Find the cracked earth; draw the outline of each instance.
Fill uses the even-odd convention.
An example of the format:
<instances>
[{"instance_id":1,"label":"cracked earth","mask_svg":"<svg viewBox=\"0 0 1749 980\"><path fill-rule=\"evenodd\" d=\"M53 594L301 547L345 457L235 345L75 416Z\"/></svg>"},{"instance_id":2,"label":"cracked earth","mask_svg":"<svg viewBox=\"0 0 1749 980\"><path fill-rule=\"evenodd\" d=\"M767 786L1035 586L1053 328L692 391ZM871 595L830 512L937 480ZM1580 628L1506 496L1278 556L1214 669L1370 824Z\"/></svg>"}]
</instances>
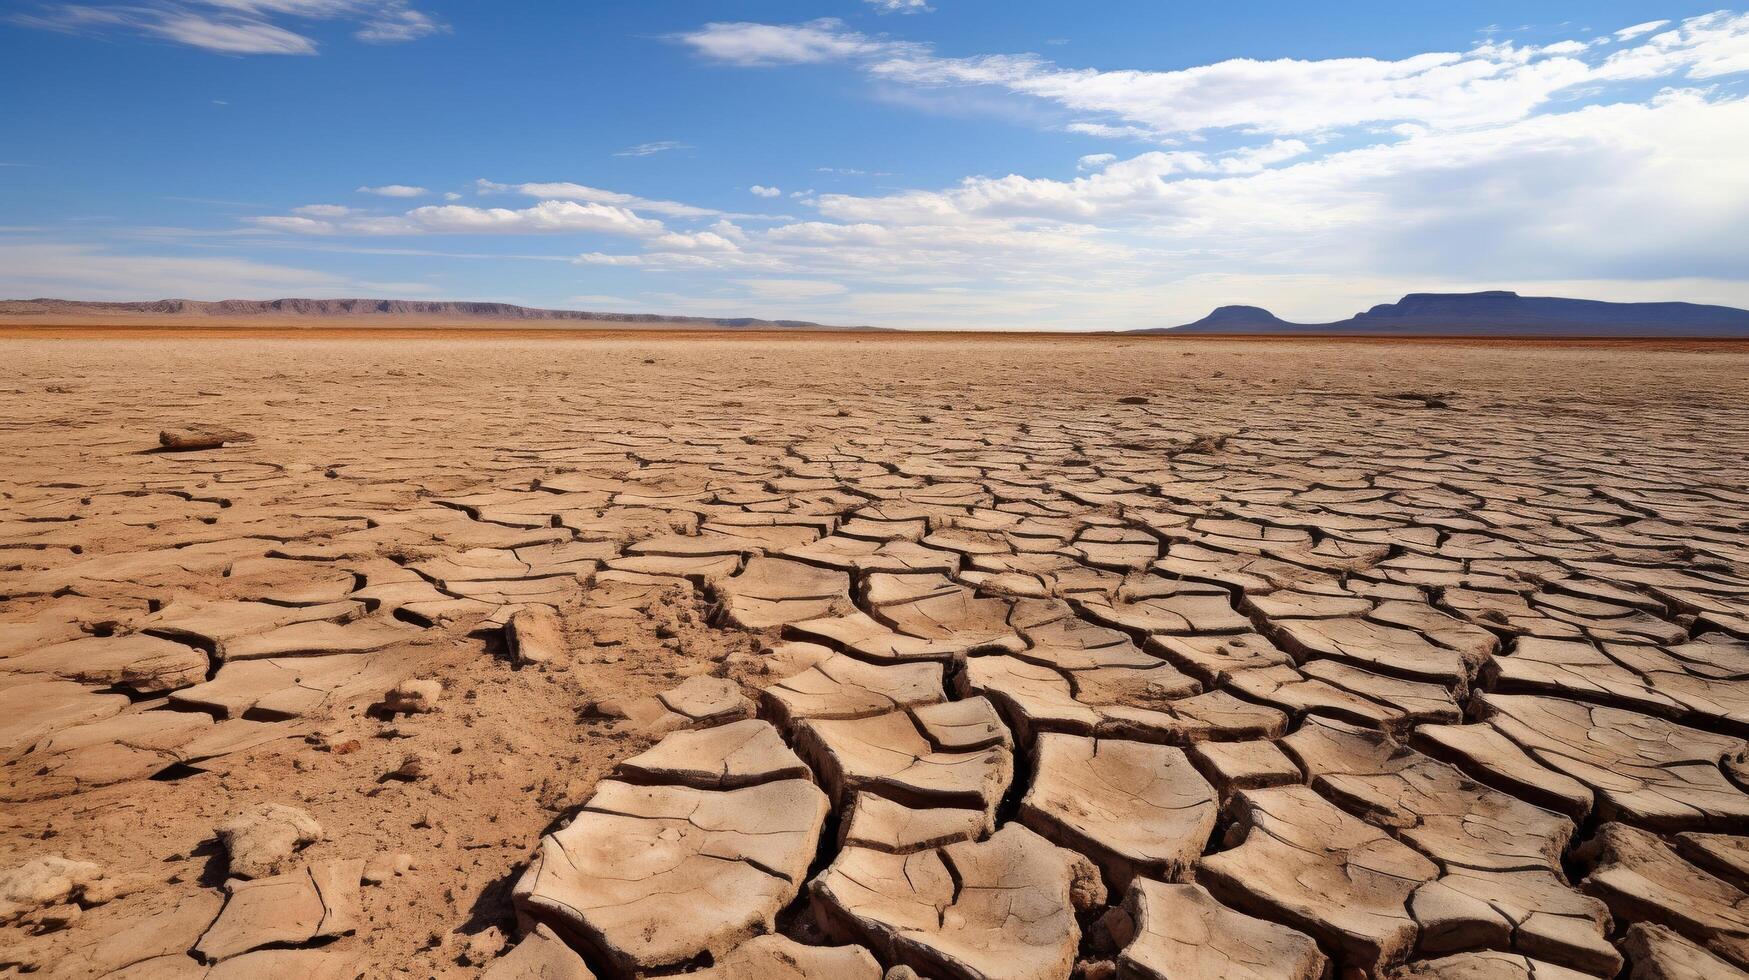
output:
<instances>
[{"instance_id":1,"label":"cracked earth","mask_svg":"<svg viewBox=\"0 0 1749 980\"><path fill-rule=\"evenodd\" d=\"M147 980L400 976L822 978L1722 978L1749 970L1749 358L1743 349L1027 338L605 337L576 340L4 340L0 399L0 975Z\"/></svg>"}]
</instances>

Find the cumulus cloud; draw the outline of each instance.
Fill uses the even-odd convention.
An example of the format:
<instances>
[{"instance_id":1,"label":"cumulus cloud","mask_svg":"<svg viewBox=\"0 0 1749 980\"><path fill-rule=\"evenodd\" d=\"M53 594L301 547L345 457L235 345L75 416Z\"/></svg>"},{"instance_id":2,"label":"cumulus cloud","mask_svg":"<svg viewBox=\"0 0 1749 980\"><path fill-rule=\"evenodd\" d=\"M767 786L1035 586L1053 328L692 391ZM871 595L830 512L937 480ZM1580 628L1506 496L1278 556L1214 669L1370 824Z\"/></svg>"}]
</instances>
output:
<instances>
[{"instance_id":1,"label":"cumulus cloud","mask_svg":"<svg viewBox=\"0 0 1749 980\"><path fill-rule=\"evenodd\" d=\"M389 197L404 198L423 196L430 193L425 187L397 184L389 184L378 186L360 186L356 188L356 192Z\"/></svg>"},{"instance_id":2,"label":"cumulus cloud","mask_svg":"<svg viewBox=\"0 0 1749 980\"><path fill-rule=\"evenodd\" d=\"M78 34L105 35L130 33L229 55L277 54L282 55L316 55L316 41L287 26L286 22L343 20L357 24L354 37L367 43L386 44L412 41L450 30L445 23L413 7L410 0L143 0L131 5L42 4L38 11L14 15L13 21L26 26Z\"/></svg>"},{"instance_id":3,"label":"cumulus cloud","mask_svg":"<svg viewBox=\"0 0 1749 980\"><path fill-rule=\"evenodd\" d=\"M783 193L780 188L766 186L755 184L748 189L754 195L765 198L773 198L780 197Z\"/></svg>"}]
</instances>

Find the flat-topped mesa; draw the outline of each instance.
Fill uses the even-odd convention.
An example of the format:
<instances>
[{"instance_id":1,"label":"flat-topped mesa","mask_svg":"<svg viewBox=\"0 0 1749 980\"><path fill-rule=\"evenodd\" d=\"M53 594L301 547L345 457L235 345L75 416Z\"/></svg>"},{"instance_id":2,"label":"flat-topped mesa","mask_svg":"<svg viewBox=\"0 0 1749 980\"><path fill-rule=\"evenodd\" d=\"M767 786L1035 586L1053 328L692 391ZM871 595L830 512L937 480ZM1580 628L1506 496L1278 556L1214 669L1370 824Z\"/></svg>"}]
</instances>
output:
<instances>
[{"instance_id":1,"label":"flat-topped mesa","mask_svg":"<svg viewBox=\"0 0 1749 980\"><path fill-rule=\"evenodd\" d=\"M1255 306L1221 306L1203 319L1181 326L1133 331L1139 333L1181 333L1308 334L1626 337L1749 337L1749 311L1729 307L1681 302L1624 303L1555 297L1526 297L1505 289L1466 293L1409 293L1397 302L1378 304L1347 319L1324 323L1291 323Z\"/></svg>"}]
</instances>

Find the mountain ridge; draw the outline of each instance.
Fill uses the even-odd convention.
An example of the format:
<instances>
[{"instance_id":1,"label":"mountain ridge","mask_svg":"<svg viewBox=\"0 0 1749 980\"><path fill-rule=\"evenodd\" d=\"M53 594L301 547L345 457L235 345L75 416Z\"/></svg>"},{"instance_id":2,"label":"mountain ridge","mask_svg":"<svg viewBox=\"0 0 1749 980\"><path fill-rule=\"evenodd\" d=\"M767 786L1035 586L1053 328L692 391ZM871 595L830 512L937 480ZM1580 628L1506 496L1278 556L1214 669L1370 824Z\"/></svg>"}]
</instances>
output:
<instances>
[{"instance_id":1,"label":"mountain ridge","mask_svg":"<svg viewBox=\"0 0 1749 980\"><path fill-rule=\"evenodd\" d=\"M1677 302L1624 303L1556 297L1526 297L1505 289L1466 293L1411 293L1394 303L1379 304L1348 319L1326 323L1293 323L1255 306L1222 306L1201 319L1181 326L1136 330L1129 333L1240 334L1273 335L1313 334L1391 336L1749 338L1749 310L1723 306Z\"/></svg>"},{"instance_id":2,"label":"mountain ridge","mask_svg":"<svg viewBox=\"0 0 1749 980\"><path fill-rule=\"evenodd\" d=\"M0 317L157 316L194 319L201 317L324 317L328 318L417 317L482 320L541 321L617 324L661 324L740 329L860 331L889 329L869 326L839 326L789 319L772 320L750 317L708 317L548 309L493 302L367 299L357 298L315 299L294 297L269 300L230 300L208 301L173 299L142 301L86 301L45 298L0 301Z\"/></svg>"}]
</instances>

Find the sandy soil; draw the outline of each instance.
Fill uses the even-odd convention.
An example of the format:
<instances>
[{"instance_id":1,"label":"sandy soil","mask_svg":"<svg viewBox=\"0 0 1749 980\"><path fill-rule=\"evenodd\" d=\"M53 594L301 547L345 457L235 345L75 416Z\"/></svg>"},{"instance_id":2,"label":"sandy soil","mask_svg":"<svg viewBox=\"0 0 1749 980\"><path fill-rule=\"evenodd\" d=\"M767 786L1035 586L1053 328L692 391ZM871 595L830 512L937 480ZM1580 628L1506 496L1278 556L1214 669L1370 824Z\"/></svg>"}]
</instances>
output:
<instances>
[{"instance_id":1,"label":"sandy soil","mask_svg":"<svg viewBox=\"0 0 1749 980\"><path fill-rule=\"evenodd\" d=\"M96 866L0 880L0 976L276 976L536 976L505 953L522 927L545 922L602 977L733 964L749 936L774 930L806 946L866 946L858 970L910 965L926 976L1103 976L1115 964L1204 975L1241 945L1284 976L1339 969L1437 976L1477 966L1609 976L1626 961L1749 964L1749 762L1749 348L1726 344L1532 344L820 335L365 336L230 339L9 328L0 344L0 873L52 855ZM265 802L306 810L322 832L280 864L288 879L402 863L380 883L322 893L313 919L246 906L217 828ZM865 708L840 684L813 716L772 690L845 662L873 666L856 691L896 691L923 664L932 695ZM723 800L724 820L784 823L782 855L755 830L697 844L698 826L641 809L663 794ZM724 771L751 765L738 791L622 762L660 743ZM786 764L717 758L725 724L773 723ZM928 842L906 837L890 806L963 815L965 828ZM218 449L159 452L159 430L207 426L249 434ZM505 624L553 610L563 639L537 664L533 626L519 656ZM439 681L435 710L391 715L380 702L406 679ZM993 720L975 746L931 726L930 701ZM976 765L982 782L950 791L913 770ZM820 811L754 796L798 783ZM938 895L915 868L944 867ZM1174 922L1220 924L1188 939ZM615 785L643 802L609 805Z\"/></svg>"}]
</instances>

